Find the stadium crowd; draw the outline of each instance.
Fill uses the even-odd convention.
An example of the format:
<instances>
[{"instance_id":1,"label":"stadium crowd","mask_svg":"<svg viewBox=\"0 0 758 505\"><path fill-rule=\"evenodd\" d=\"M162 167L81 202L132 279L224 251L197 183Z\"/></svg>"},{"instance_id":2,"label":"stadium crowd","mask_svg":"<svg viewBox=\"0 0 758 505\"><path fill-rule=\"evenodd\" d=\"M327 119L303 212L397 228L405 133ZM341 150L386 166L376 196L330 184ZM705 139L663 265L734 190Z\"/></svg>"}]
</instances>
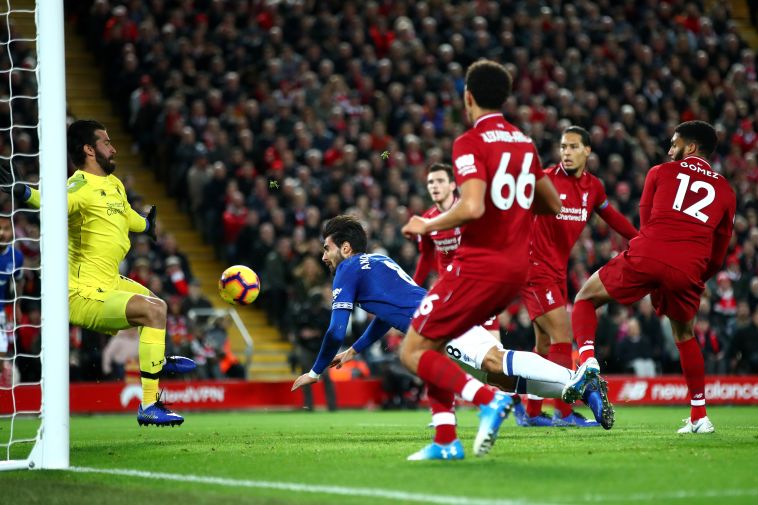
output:
<instances>
[{"instance_id":1,"label":"stadium crowd","mask_svg":"<svg viewBox=\"0 0 758 505\"><path fill-rule=\"evenodd\" d=\"M505 106L505 116L534 139L545 168L558 162L558 140L564 127L575 124L590 130L593 150L587 166L604 182L612 204L638 225L637 205L648 168L663 161L675 124L699 118L715 124L721 141L713 165L728 178L738 194L735 230L724 270L708 283L695 328L710 373L758 372L758 84L755 53L741 41L725 3L714 3L706 13L700 1L639 2L514 0L465 2L376 0L365 2L312 1L136 0L72 2L67 11L102 64L103 84L144 158L224 260L251 265L262 277L261 304L285 337L307 348L311 321L295 315L324 309L323 291L331 282L321 262L320 222L345 211L361 218L375 250L390 255L408 272L415 271L416 246L399 235L400 225L429 207L424 168L435 161L449 161L452 142L465 128L461 94L466 66L483 56L504 62L514 76L514 93ZM676 348L646 299L630 309L612 305L602 314L596 346L607 372L665 373L679 370ZM192 275L170 235L164 234L158 246L136 242L126 272L145 277L174 305L172 296L186 296L161 275L178 265L187 281ZM569 268L569 299L590 275L627 245L595 217L573 251ZM529 349L534 341L524 309L516 305L500 316L505 345ZM23 131L16 130L14 150L20 153Z\"/></svg>"}]
</instances>

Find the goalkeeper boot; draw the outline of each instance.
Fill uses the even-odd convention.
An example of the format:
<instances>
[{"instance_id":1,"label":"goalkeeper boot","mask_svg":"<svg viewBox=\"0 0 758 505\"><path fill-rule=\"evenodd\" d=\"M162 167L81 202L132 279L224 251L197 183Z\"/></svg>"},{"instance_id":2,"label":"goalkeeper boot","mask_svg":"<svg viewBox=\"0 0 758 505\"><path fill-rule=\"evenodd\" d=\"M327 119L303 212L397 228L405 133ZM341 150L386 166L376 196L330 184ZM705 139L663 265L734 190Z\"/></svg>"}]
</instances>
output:
<instances>
[{"instance_id":1,"label":"goalkeeper boot","mask_svg":"<svg viewBox=\"0 0 758 505\"><path fill-rule=\"evenodd\" d=\"M184 418L180 415L173 412L161 401L161 393L157 397L156 402L144 408L141 403L138 410L137 421L140 426L154 425L163 427L166 426L179 426L184 422Z\"/></svg>"},{"instance_id":2,"label":"goalkeeper boot","mask_svg":"<svg viewBox=\"0 0 758 505\"><path fill-rule=\"evenodd\" d=\"M615 414L614 409L608 398L607 382L603 379L599 377L589 380L582 398L584 402L592 411L596 421L606 430L610 430L613 426L615 419Z\"/></svg>"},{"instance_id":3,"label":"goalkeeper boot","mask_svg":"<svg viewBox=\"0 0 758 505\"><path fill-rule=\"evenodd\" d=\"M164 365L160 373L161 377L174 374L183 374L188 373L196 369L197 365L192 359L180 356L166 356Z\"/></svg>"},{"instance_id":4,"label":"goalkeeper boot","mask_svg":"<svg viewBox=\"0 0 758 505\"><path fill-rule=\"evenodd\" d=\"M588 360L583 364L574 372L572 376L564 386L561 398L564 402L571 404L575 402L582 397L588 382L597 376L596 369L591 368L590 360Z\"/></svg>"},{"instance_id":5,"label":"goalkeeper boot","mask_svg":"<svg viewBox=\"0 0 758 505\"><path fill-rule=\"evenodd\" d=\"M555 411L552 421L554 427L581 427L583 428L596 427L600 426L600 423L586 419L583 415L575 411L573 411L565 417L561 417L559 412Z\"/></svg>"},{"instance_id":6,"label":"goalkeeper boot","mask_svg":"<svg viewBox=\"0 0 758 505\"><path fill-rule=\"evenodd\" d=\"M478 456L482 456L488 453L496 441L501 424L508 416L513 407L513 399L508 395L502 392L496 392L494 398L489 404L481 406L479 414L480 422L477 434L474 443L474 453Z\"/></svg>"},{"instance_id":7,"label":"goalkeeper boot","mask_svg":"<svg viewBox=\"0 0 758 505\"><path fill-rule=\"evenodd\" d=\"M463 447L460 441L457 439L449 444L444 444L432 443L407 457L407 461L438 460L457 460L464 459L464 452Z\"/></svg>"}]
</instances>

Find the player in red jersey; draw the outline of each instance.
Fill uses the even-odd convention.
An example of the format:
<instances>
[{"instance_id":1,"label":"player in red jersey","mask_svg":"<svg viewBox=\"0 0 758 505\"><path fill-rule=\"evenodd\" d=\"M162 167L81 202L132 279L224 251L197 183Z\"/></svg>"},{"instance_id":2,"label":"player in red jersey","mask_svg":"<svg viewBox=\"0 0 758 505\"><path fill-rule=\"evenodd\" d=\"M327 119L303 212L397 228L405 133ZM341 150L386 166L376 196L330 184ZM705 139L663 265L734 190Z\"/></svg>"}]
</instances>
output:
<instances>
[{"instance_id":1,"label":"player in red jersey","mask_svg":"<svg viewBox=\"0 0 758 505\"><path fill-rule=\"evenodd\" d=\"M487 60L480 60L470 66L466 73L464 97L465 109L473 127L454 141L453 158L461 197L448 211L430 220L414 215L401 231L408 237L466 225L452 263L422 301L414 316L401 348L401 362L426 382L433 412L447 411L452 413L455 393L480 407L480 424L474 443L475 455L485 455L494 443L501 424L511 407L512 399L502 392L496 392L466 374L445 356L445 344L454 336L503 310L518 293L526 279L528 244L532 223L532 202L538 209L557 214L560 209L560 200L551 182L543 176L535 146L528 137L504 119L500 110L511 90L511 76L501 64ZM437 426L434 443L413 455L411 459L443 458L447 446L458 443L454 424L443 431ZM522 365L511 352L505 352L503 368L517 376Z\"/></svg>"},{"instance_id":2,"label":"player in red jersey","mask_svg":"<svg viewBox=\"0 0 758 505\"><path fill-rule=\"evenodd\" d=\"M422 287L430 272L435 269L439 277L452 263L454 254L459 245L463 227L457 226L451 229L434 231L426 235L418 235L419 258L413 280ZM434 205L425 212L422 217L426 219L431 219L449 210L458 199L455 192L456 186L452 166L442 163L434 163L427 168L427 188ZM496 315L489 318L482 326L489 331L499 340L499 323Z\"/></svg>"},{"instance_id":3,"label":"player in red jersey","mask_svg":"<svg viewBox=\"0 0 758 505\"><path fill-rule=\"evenodd\" d=\"M568 258L573 247L594 211L616 231L630 241L639 232L622 214L609 205L605 190L600 180L586 170L586 162L591 150L589 132L578 126L571 126L563 131L560 143L561 163L544 171L557 189L562 204L561 213L556 216L550 215L536 216L529 251L529 268L526 285L522 291L521 295L533 324L536 340L536 352L565 367L573 369L571 323L566 307ZM586 427L599 426L597 422L589 421L574 411L570 405L559 399L554 400L556 410L552 419L542 412L542 399L530 396L525 412L522 408L514 410L517 423L523 426L575 426ZM613 421L612 415L604 427L609 430Z\"/></svg>"},{"instance_id":4,"label":"player in red jersey","mask_svg":"<svg viewBox=\"0 0 758 505\"><path fill-rule=\"evenodd\" d=\"M668 315L680 357L680 363L688 386L691 407L690 416L678 433L711 433L715 428L706 415L704 384L704 360L693 333L693 322L698 309L705 282L721 268L731 236L736 208L735 193L723 176L713 171L707 160L717 145L716 131L710 124L700 121L687 121L676 127L668 154L673 161L652 167L647 175L640 203L640 234L630 242L628 250L615 258L591 276L577 295L572 318L573 331L580 349L580 357L589 370L599 373L599 366L594 356L594 337L597 326L596 308L614 300L623 304L632 304L650 292L659 315Z\"/></svg>"}]
</instances>

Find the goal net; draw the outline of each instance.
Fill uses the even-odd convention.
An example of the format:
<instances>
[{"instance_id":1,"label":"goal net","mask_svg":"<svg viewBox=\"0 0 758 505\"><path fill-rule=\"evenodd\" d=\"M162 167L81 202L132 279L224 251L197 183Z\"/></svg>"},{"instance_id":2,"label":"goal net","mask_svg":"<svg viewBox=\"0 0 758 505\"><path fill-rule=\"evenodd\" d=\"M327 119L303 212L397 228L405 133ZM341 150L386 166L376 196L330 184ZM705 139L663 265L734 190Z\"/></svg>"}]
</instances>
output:
<instances>
[{"instance_id":1,"label":"goal net","mask_svg":"<svg viewBox=\"0 0 758 505\"><path fill-rule=\"evenodd\" d=\"M4 167L12 167L13 184L3 184L0 196L0 470L28 468L65 468L69 466L68 364L69 348L67 274L66 149L65 78L63 40L63 0L0 0L0 161ZM27 209L12 190L16 181L39 188L43 195L40 211Z\"/></svg>"}]
</instances>

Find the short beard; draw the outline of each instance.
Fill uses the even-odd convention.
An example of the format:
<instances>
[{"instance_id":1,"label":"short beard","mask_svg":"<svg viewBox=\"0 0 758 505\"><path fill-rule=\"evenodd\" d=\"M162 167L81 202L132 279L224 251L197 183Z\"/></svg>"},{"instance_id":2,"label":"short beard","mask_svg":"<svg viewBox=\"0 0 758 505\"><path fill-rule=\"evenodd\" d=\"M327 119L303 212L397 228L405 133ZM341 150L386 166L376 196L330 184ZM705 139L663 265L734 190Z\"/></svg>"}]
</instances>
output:
<instances>
[{"instance_id":1,"label":"short beard","mask_svg":"<svg viewBox=\"0 0 758 505\"><path fill-rule=\"evenodd\" d=\"M673 161L681 161L684 157L684 149L680 149L676 151L673 157Z\"/></svg>"},{"instance_id":2,"label":"short beard","mask_svg":"<svg viewBox=\"0 0 758 505\"><path fill-rule=\"evenodd\" d=\"M569 168L564 167L565 172L570 175L575 175L579 169L580 168L567 169Z\"/></svg>"},{"instance_id":3,"label":"short beard","mask_svg":"<svg viewBox=\"0 0 758 505\"><path fill-rule=\"evenodd\" d=\"M112 174L115 171L116 165L110 160L101 155L100 153L96 152L95 157L96 161L103 171L108 175Z\"/></svg>"}]
</instances>

